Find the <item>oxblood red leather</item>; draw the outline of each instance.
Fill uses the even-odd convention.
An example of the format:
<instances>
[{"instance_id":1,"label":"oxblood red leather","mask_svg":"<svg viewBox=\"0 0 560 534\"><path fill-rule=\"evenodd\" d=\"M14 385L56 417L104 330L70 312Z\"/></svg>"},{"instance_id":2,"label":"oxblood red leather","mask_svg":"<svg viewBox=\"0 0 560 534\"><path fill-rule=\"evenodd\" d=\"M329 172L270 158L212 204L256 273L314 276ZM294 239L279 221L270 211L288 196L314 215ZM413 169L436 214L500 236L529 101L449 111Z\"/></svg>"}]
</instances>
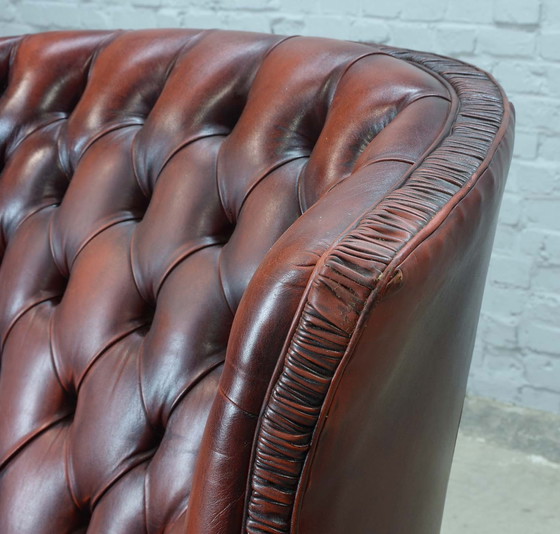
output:
<instances>
[{"instance_id":1,"label":"oxblood red leather","mask_svg":"<svg viewBox=\"0 0 560 534\"><path fill-rule=\"evenodd\" d=\"M511 107L501 89L486 73L456 60L370 44L225 31L169 30L51 33L0 39L0 246L3 257L0 269L0 533L166 533L433 534L438 531L499 203L511 155L514 123Z\"/></svg>"}]
</instances>

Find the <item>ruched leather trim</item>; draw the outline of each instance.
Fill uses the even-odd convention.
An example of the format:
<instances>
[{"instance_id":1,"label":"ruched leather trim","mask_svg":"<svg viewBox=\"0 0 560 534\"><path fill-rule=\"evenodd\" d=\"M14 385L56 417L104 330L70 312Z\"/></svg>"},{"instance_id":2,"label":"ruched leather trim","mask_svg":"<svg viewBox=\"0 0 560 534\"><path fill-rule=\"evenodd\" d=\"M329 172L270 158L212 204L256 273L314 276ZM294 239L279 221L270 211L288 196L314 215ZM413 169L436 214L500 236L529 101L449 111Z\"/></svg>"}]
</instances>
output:
<instances>
[{"instance_id":1,"label":"ruched leather trim","mask_svg":"<svg viewBox=\"0 0 560 534\"><path fill-rule=\"evenodd\" d=\"M458 97L457 115L448 136L414 169L405 183L377 205L328 252L312 281L298 322L295 326L263 408L255 440L245 514L245 530L252 534L292 532L292 514L300 480L326 396L334 376L347 351L367 302L399 278L393 270L405 246L412 246L435 228L440 220L472 187L501 138L500 128L504 122L505 98L499 88L487 74L459 61L434 55L382 47L387 54L413 63L443 78L452 86Z\"/></svg>"}]
</instances>

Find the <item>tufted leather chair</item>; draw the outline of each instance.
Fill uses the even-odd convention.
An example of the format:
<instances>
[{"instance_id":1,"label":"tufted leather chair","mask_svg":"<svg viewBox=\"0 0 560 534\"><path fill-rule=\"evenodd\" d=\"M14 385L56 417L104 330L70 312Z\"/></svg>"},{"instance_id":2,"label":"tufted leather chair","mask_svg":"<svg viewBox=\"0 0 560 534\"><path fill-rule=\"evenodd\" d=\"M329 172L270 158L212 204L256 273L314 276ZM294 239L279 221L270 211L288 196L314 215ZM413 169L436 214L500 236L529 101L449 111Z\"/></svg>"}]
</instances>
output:
<instances>
[{"instance_id":1,"label":"tufted leather chair","mask_svg":"<svg viewBox=\"0 0 560 534\"><path fill-rule=\"evenodd\" d=\"M0 273L0 534L112 533L168 533L433 534L438 532L499 204L512 150L514 114L503 92L488 74L453 59L381 46L321 39L220 31L53 32L0 40L0 247L2 258Z\"/></svg>"}]
</instances>

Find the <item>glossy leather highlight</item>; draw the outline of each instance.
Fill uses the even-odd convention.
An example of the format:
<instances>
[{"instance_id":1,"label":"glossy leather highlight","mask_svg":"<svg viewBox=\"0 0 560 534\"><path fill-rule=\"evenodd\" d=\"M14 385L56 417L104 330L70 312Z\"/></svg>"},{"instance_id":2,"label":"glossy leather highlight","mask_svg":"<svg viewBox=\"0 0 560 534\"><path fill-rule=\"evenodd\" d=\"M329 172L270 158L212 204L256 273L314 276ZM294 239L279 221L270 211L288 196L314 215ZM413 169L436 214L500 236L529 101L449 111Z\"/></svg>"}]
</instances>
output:
<instances>
[{"instance_id":1,"label":"glossy leather highlight","mask_svg":"<svg viewBox=\"0 0 560 534\"><path fill-rule=\"evenodd\" d=\"M438 528L498 209L513 143L513 115L504 93L485 73L457 61L370 44L226 31L154 30L150 31L58 32L0 39L0 254L0 534L71 532L230 534L239 532L321 534L332 532L431 534Z\"/></svg>"}]
</instances>

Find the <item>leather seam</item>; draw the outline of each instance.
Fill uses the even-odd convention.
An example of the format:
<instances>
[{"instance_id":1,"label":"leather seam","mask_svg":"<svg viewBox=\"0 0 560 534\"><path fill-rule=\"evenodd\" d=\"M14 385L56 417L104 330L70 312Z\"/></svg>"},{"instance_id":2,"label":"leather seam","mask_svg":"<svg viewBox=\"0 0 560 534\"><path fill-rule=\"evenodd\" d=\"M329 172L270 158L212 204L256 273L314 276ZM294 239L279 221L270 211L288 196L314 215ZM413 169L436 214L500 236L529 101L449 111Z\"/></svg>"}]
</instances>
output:
<instances>
[{"instance_id":1,"label":"leather seam","mask_svg":"<svg viewBox=\"0 0 560 534\"><path fill-rule=\"evenodd\" d=\"M178 394L176 398L171 404L167 418L167 423L180 403L187 397L190 392L194 389L209 375L222 365L224 364L224 358L221 359L213 363L205 369L201 370L197 376Z\"/></svg>"},{"instance_id":2,"label":"leather seam","mask_svg":"<svg viewBox=\"0 0 560 534\"><path fill-rule=\"evenodd\" d=\"M502 89L493 79L489 77L494 84L494 89L499 91L502 97L503 109L502 121L489 148L484 160L471 177L427 224L421 231L416 233L395 255L382 273L378 277L379 284L372 290L367 299L347 348L341 359L325 397L318 423L314 431L310 449L304 464L296 493L296 499L291 524L295 534L299 532L297 520L304 496L300 493L306 491L301 486L304 480L308 482L306 475L315 456L316 445L325 420L323 416L326 412L335 393L336 389L331 392L331 387L338 387L339 381L354 347L361 334L360 326L367 317L367 313L374 304L376 299L382 298L383 293L391 281L391 273L409 257L420 246L436 232L449 217L465 197L474 189L480 178L488 168L492 157L499 147L496 139L501 140L509 124L509 115L507 109L507 99ZM459 116L461 109L457 109L457 116Z\"/></svg>"},{"instance_id":3,"label":"leather seam","mask_svg":"<svg viewBox=\"0 0 560 534\"><path fill-rule=\"evenodd\" d=\"M68 271L72 271L73 268L80 255L89 244L97 237L106 231L120 224L129 223L140 220L138 216L131 213L130 215L123 215L122 217L112 221L109 221L90 233L86 237L80 245L77 250L71 262Z\"/></svg>"},{"instance_id":4,"label":"leather seam","mask_svg":"<svg viewBox=\"0 0 560 534\"><path fill-rule=\"evenodd\" d=\"M243 198L237 211L237 218L238 218L248 198L254 189L267 178L276 171L282 167L300 159L308 159L310 154L303 154L301 155L289 157L284 160L274 164L264 171L263 174L252 183L246 192Z\"/></svg>"},{"instance_id":5,"label":"leather seam","mask_svg":"<svg viewBox=\"0 0 560 534\"><path fill-rule=\"evenodd\" d=\"M209 242L204 243L200 243L196 246L191 247L186 251L180 254L175 258L171 262L165 270L157 287L155 293L156 300L164 283L175 269L179 267L179 265L192 256L192 255L205 249L219 246L223 246L226 242L216 239L211 240L214 236L209 236L205 239Z\"/></svg>"},{"instance_id":6,"label":"leather seam","mask_svg":"<svg viewBox=\"0 0 560 534\"><path fill-rule=\"evenodd\" d=\"M244 409L237 403L230 398L226 393L223 388L221 384L220 384L218 388L218 391L223 398L230 403L243 413L243 414L252 419L258 419L258 416Z\"/></svg>"},{"instance_id":7,"label":"leather seam","mask_svg":"<svg viewBox=\"0 0 560 534\"><path fill-rule=\"evenodd\" d=\"M303 474L310 471L315 458L316 447L318 443L332 403L345 371L351 360L354 353L354 348L358 343L363 332L363 325L376 304L382 299L393 278L389 276L385 276L381 284L370 293L365 303L363 311L356 326L355 331L333 377L321 411L321 416L314 433L311 448L305 462ZM402 257L396 256L387 267L384 272L397 272L406 260L415 254L416 250L432 238L450 218L455 211L461 204L462 200L468 196L475 188L479 180L477 180L464 196L459 199L451 208L441 222L434 226L433 230L419 241L412 244L407 254ZM298 486L298 493L306 491L308 479L305 488ZM480 174L479 179L487 170L487 166ZM298 499L303 500L304 494ZM298 513L301 507L299 502Z\"/></svg>"},{"instance_id":8,"label":"leather seam","mask_svg":"<svg viewBox=\"0 0 560 534\"><path fill-rule=\"evenodd\" d=\"M44 303L55 299L60 297L60 293L54 293L54 292L42 298L36 300L30 299L31 301L26 304L12 319L8 325L5 333L2 337L0 345L0 353L4 348L6 343L11 332L15 326L27 313L31 311L36 307Z\"/></svg>"},{"instance_id":9,"label":"leather seam","mask_svg":"<svg viewBox=\"0 0 560 534\"><path fill-rule=\"evenodd\" d=\"M224 300L233 318L235 316L235 312L234 308L230 302L231 296L232 295L228 295L224 281L223 276L222 264L223 250L227 244L227 242L222 248L217 259L217 271L218 285L224 298Z\"/></svg>"},{"instance_id":10,"label":"leather seam","mask_svg":"<svg viewBox=\"0 0 560 534\"><path fill-rule=\"evenodd\" d=\"M353 281L357 284L364 284L362 291L367 291L371 284L370 292L380 293L387 284L389 279L390 267L399 260L403 250L410 243L417 240L423 229L429 228L440 224L438 215L451 203L456 204L457 198L465 188L469 189L473 182L470 167L466 165L459 166L460 170L466 177L466 182L461 182L456 193L451 193L450 198L443 200L439 199L433 205L427 201L425 209L428 213L434 212L425 222L423 217L419 219L419 229L407 223L402 228L397 224L402 224L398 214L400 200L396 192L401 191L414 196L413 180L428 168L431 161L428 161L430 155L440 149L445 152L444 142L453 135L453 129L436 145L429 148L430 152L420 158L421 162L414 171L408 174L408 179L395 189L393 193L388 194L380 203L370 209L354 230L346 235L336 243L337 255L344 254L345 242L351 243L353 239L363 240L367 244L366 237L361 235L360 230L364 225L363 232L366 232L371 219L373 233L371 238L373 250L378 245L375 236L375 229L376 219L382 216L385 204L390 208L395 202L395 208L391 208L393 221L389 218L383 216L383 224L386 225L392 222L398 230L393 239L393 244L396 248L396 252L386 246L387 250L381 260L375 260L375 254L372 258L371 273L367 278L359 276ZM276 505L274 499L270 494L273 488L269 488L266 496L259 492L258 483L252 484L258 476L257 469L266 472L268 463L261 458L259 466L255 468L255 463L260 455L259 450L263 450L262 454L267 455L265 446L261 447L259 439L263 432L268 432L262 428L266 424L267 410L271 409L274 391L282 381L286 382L283 387L289 389L289 381L298 380L292 376L285 378L286 357L283 357L272 379L261 414L259 425L255 434L255 444L251 460L251 467L248 484L248 495L245 508L244 528L251 532L256 532L265 527L273 519L267 517L267 513L256 503L263 500L272 501L272 510ZM294 458L297 463L285 468L291 473L294 468L299 474L295 480L295 486L283 489L282 507L286 514L273 520L279 531L287 531L291 528L293 532L298 532L297 520L301 498L301 485L307 463L309 459L309 452L314 443L314 434L321 419L319 415L314 424L311 423L311 434L309 440L309 448L303 455L302 460ZM481 119L488 128L493 128L499 121L502 125L497 127L490 141L488 141L483 161L478 163L470 162L475 168L475 177L477 177L497 147L497 140L502 135L505 128L504 114L505 102L502 92L500 101L496 100L492 102L494 114ZM331 247L324 255L325 259L321 269L313 272L312 286L321 283L327 286L329 285L330 274L337 274L337 263L333 254L335 249ZM415 55L405 51L393 50L393 55L415 64L424 62L432 64L432 70L436 68L432 55L419 53ZM297 345L294 349L294 341L303 319L303 314L297 322L298 328L292 329L288 337L288 350L298 351ZM465 104L458 92L458 99L461 105L457 108L453 124L455 124L467 106L474 104ZM356 303L358 307L352 313L356 314L356 321L360 321L363 313L365 302L358 298ZM347 348L356 331L356 327L353 316L350 322L344 323L349 330L350 337L347 343ZM301 297L307 301L302 310L307 313L311 313L310 292ZM343 351L333 373L335 373L344 357ZM327 396L332 379L326 383L325 396ZM495 85L491 84L486 90L497 92ZM286 506L287 491L290 496L291 506ZM349 269L352 269L352 259L351 252L348 252L349 256ZM294 432L303 424L294 422ZM445 62L453 62L454 60L446 58L439 60ZM455 186L452 180L449 184L451 192ZM322 399L320 407L324 408L325 397ZM383 267L386 257L388 261L387 267ZM290 408L281 404L289 413ZM302 327L308 333L310 327ZM328 320L328 316L324 316L323 320ZM484 83L477 80L474 83ZM286 354L286 348L281 353ZM369 282L370 276L374 277ZM345 275L341 274L343 280ZM443 202L440 207L439 202Z\"/></svg>"},{"instance_id":11,"label":"leather seam","mask_svg":"<svg viewBox=\"0 0 560 534\"><path fill-rule=\"evenodd\" d=\"M193 135L192 137L185 140L171 150L161 166L161 169L157 173L154 180L154 184L156 183L160 176L164 171L166 166L170 163L171 159L182 150L191 145L199 141L210 138L219 137L227 138L230 133L229 131L225 131L221 132L219 131L205 134ZM138 178L137 178L139 186L147 198L149 198L149 192L144 190L140 185ZM133 152L135 149L135 144L133 144Z\"/></svg>"},{"instance_id":12,"label":"leather seam","mask_svg":"<svg viewBox=\"0 0 560 534\"><path fill-rule=\"evenodd\" d=\"M135 321L133 325L128 329L126 329L112 337L105 345L94 354L78 378L77 376L75 386L77 396L81 388L86 377L95 364L96 364L105 353L126 337L142 329L147 323L144 321Z\"/></svg>"},{"instance_id":13,"label":"leather seam","mask_svg":"<svg viewBox=\"0 0 560 534\"><path fill-rule=\"evenodd\" d=\"M42 425L29 434L22 440L8 451L4 458L0 463L0 471L3 471L11 461L15 459L19 453L46 432L50 429L56 426L66 419L70 418L72 414L65 414L57 417L57 418Z\"/></svg>"}]
</instances>

